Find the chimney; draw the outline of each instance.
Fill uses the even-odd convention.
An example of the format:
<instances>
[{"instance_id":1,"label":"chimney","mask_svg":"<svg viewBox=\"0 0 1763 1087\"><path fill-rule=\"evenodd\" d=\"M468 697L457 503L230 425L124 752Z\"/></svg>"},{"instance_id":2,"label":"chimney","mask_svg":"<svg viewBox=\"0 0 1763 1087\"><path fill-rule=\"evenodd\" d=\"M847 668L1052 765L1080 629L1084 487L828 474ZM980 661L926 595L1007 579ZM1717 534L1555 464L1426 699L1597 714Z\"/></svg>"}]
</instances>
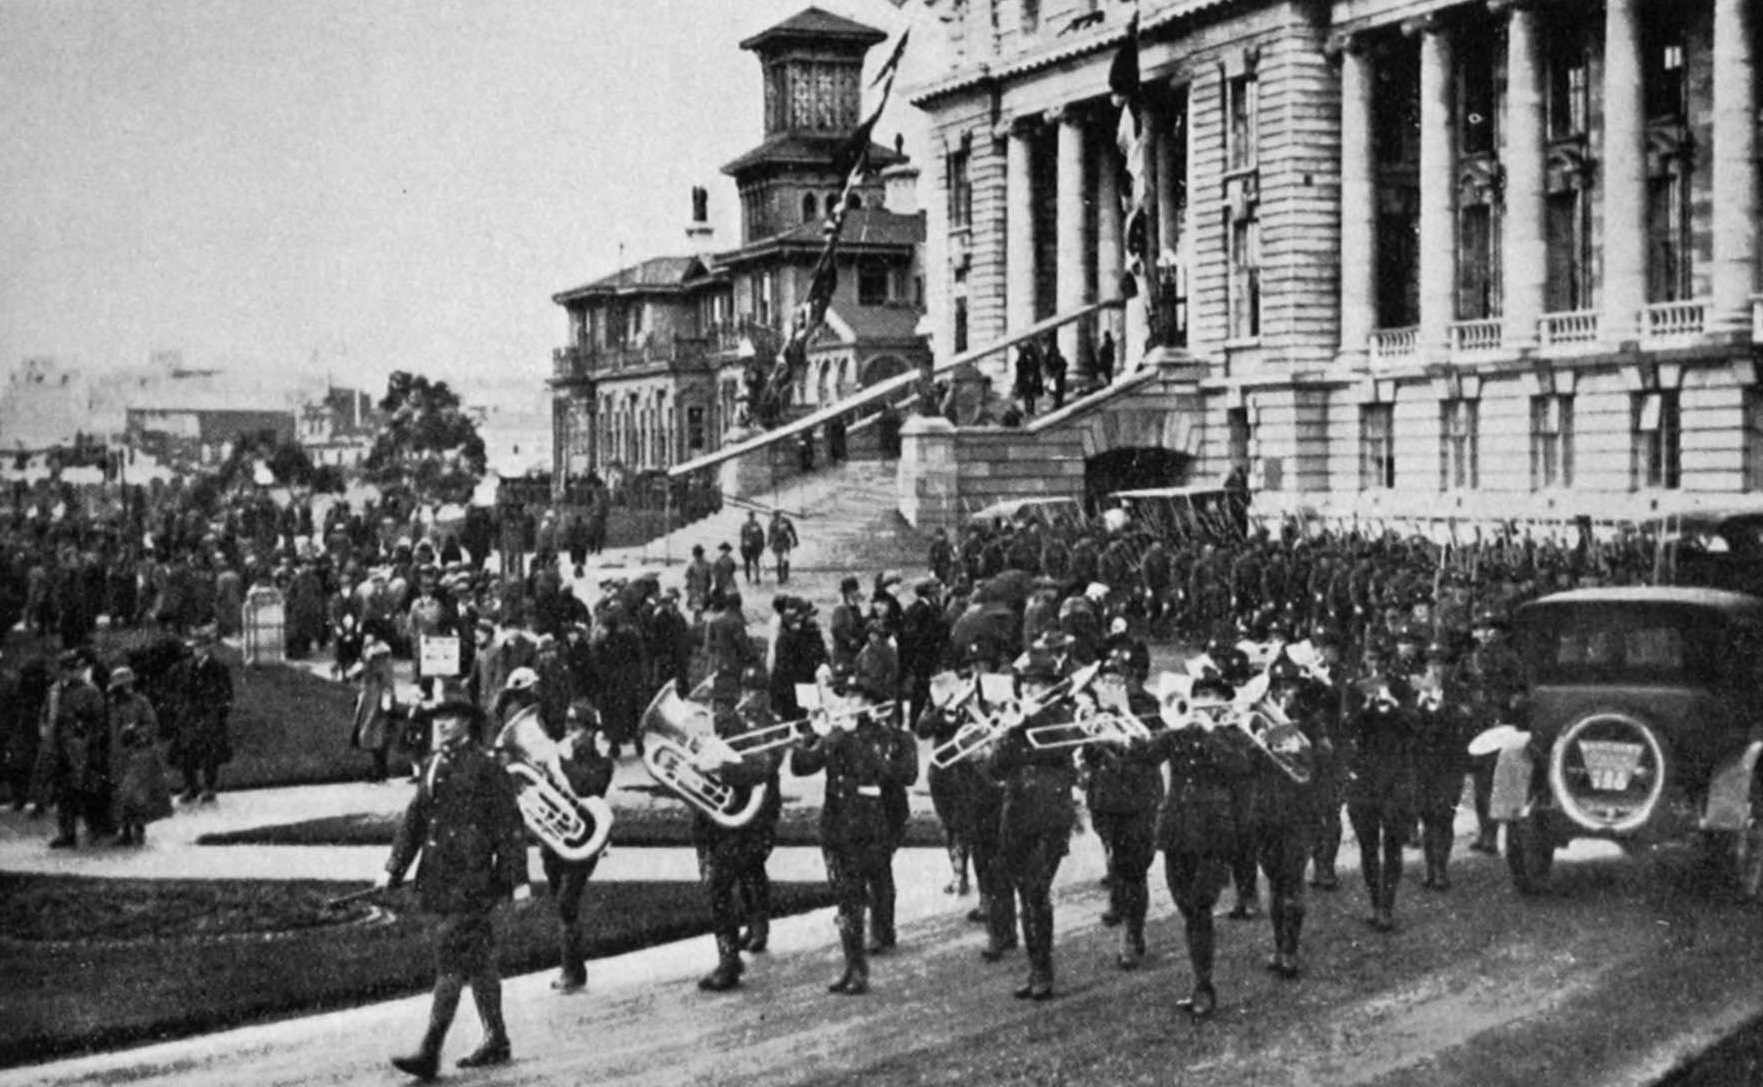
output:
<instances>
[{"instance_id":1,"label":"chimney","mask_svg":"<svg viewBox=\"0 0 1763 1087\"><path fill-rule=\"evenodd\" d=\"M691 190L692 211L691 218L686 228L686 236L690 253L696 256L705 256L712 252L714 247L714 229L708 218L708 191L704 187L694 186Z\"/></svg>"},{"instance_id":2,"label":"chimney","mask_svg":"<svg viewBox=\"0 0 1763 1087\"><path fill-rule=\"evenodd\" d=\"M887 211L901 215L915 215L919 210L916 191L920 170L908 160L886 168L881 173L884 189L884 205Z\"/></svg>"}]
</instances>

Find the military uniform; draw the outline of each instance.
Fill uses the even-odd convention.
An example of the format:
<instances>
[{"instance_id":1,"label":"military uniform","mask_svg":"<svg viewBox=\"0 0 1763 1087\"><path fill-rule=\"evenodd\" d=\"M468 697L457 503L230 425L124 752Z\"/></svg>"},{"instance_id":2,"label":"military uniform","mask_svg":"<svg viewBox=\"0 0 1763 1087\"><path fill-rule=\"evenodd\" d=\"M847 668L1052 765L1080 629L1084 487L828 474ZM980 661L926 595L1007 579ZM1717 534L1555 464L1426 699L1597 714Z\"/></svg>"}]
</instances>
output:
<instances>
[{"instance_id":1,"label":"military uniform","mask_svg":"<svg viewBox=\"0 0 1763 1087\"><path fill-rule=\"evenodd\" d=\"M394 1061L402 1069L423 1078L431 1078L463 987L469 983L485 1033L485 1044L466 1061L474 1063L502 1063L508 1059L509 1041L501 1010L501 986L494 945L493 909L526 883L527 857L525 832L511 779L500 763L475 741L463 740L446 745L431 756L421 774L417 790L403 816L385 871L395 885L421 852L415 883L416 898L422 909L437 916L435 940L436 983L429 1025L418 1055ZM469 704L442 704L464 712L476 712Z\"/></svg>"},{"instance_id":2,"label":"military uniform","mask_svg":"<svg viewBox=\"0 0 1763 1087\"><path fill-rule=\"evenodd\" d=\"M858 996L869 988L863 917L869 902L879 894L892 895L891 854L896 832L891 825L882 793L887 785L909 786L917 780L917 750L908 733L887 727L865 715L856 728L810 741L792 753L791 772L804 777L825 770L827 777L820 826L823 856L837 902L839 927L846 966L843 976L831 986L831 991Z\"/></svg>"},{"instance_id":3,"label":"military uniform","mask_svg":"<svg viewBox=\"0 0 1763 1087\"><path fill-rule=\"evenodd\" d=\"M1363 878L1372 907L1371 923L1381 930L1393 929L1393 911L1402 868L1404 842L1415 817L1415 733L1412 712L1413 696L1405 681L1379 667L1349 690L1349 704L1345 715L1348 779L1346 794L1348 813L1359 843Z\"/></svg>"},{"instance_id":4,"label":"military uniform","mask_svg":"<svg viewBox=\"0 0 1763 1087\"><path fill-rule=\"evenodd\" d=\"M1077 775L1068 750L1034 750L1028 743L1022 727L1008 733L998 742L990 770L1003 786L1003 804L1000 818L999 857L1019 902L1029 966L1028 980L1014 993L1018 998L1041 1000L1051 998L1053 982L1053 906L1050 888L1068 848L1073 816L1070 794ZM1067 711L1056 706L1032 718L1026 725L1053 724L1067 718Z\"/></svg>"},{"instance_id":5,"label":"military uniform","mask_svg":"<svg viewBox=\"0 0 1763 1087\"><path fill-rule=\"evenodd\" d=\"M1086 797L1092 824L1102 842L1108 860L1109 910L1103 919L1123 926L1117 962L1122 969L1135 969L1145 954L1144 928L1149 898L1147 877L1156 849L1155 824L1165 791L1159 767L1140 750L1122 751L1117 744L1086 745L1080 756L1089 773ZM1156 700L1136 686L1127 693L1127 711L1148 727L1161 729Z\"/></svg>"},{"instance_id":6,"label":"military uniform","mask_svg":"<svg viewBox=\"0 0 1763 1087\"><path fill-rule=\"evenodd\" d=\"M772 847L782 797L776 786L780 759L774 752L748 754L737 762L718 767L714 776L735 790L734 808L744 808L756 788L766 790L766 798L753 820L743 827L726 827L694 808L693 837L702 885L707 895L719 965L699 982L700 988L719 992L736 986L743 971L741 923L745 906L754 950L764 950L768 936L770 905L769 881L763 869ZM761 692L749 690L737 705L716 712L715 725L718 737L729 738L775 723Z\"/></svg>"},{"instance_id":7,"label":"military uniform","mask_svg":"<svg viewBox=\"0 0 1763 1087\"><path fill-rule=\"evenodd\" d=\"M1254 755L1243 732L1233 728L1210 729L1195 725L1160 732L1148 742L1149 755L1154 761L1170 763L1170 786L1156 823L1156 845L1164 854L1166 879L1172 897L1183 918L1195 987L1187 1008L1198 1017L1210 1014L1217 998L1211 981L1215 955L1214 906L1229 876L1228 863L1241 835L1233 793L1235 783L1250 772Z\"/></svg>"}]
</instances>

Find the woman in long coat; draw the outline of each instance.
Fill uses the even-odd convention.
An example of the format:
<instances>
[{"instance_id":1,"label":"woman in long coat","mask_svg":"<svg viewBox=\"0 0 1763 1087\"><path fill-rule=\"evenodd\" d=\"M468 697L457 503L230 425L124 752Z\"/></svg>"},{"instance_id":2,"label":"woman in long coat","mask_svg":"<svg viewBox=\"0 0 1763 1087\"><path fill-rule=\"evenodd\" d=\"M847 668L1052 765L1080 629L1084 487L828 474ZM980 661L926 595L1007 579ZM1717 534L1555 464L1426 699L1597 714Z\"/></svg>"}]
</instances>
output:
<instances>
[{"instance_id":1,"label":"woman in long coat","mask_svg":"<svg viewBox=\"0 0 1763 1087\"><path fill-rule=\"evenodd\" d=\"M355 666L361 684L355 704L352 722L351 747L369 751L373 759L372 782L385 781L388 776L388 751L392 735L392 711L394 704L394 681L391 651L386 643L374 639L364 650L364 659Z\"/></svg>"},{"instance_id":2,"label":"woman in long coat","mask_svg":"<svg viewBox=\"0 0 1763 1087\"><path fill-rule=\"evenodd\" d=\"M108 699L112 783L112 816L118 831L118 844L143 845L145 823L168 817L173 812L159 747L160 734L156 715L150 701L135 690L136 674L126 665L110 673Z\"/></svg>"}]
</instances>

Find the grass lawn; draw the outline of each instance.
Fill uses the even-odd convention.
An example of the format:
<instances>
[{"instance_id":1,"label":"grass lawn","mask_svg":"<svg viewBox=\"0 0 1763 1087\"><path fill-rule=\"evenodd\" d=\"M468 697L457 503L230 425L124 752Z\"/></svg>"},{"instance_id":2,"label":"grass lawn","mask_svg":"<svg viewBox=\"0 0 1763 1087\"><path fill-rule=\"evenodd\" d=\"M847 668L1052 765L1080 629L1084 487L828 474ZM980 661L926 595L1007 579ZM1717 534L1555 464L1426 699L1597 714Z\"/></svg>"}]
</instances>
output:
<instances>
[{"instance_id":1,"label":"grass lawn","mask_svg":"<svg viewBox=\"0 0 1763 1087\"><path fill-rule=\"evenodd\" d=\"M201 836L200 845L282 845L391 846L400 816L393 814L351 814ZM611 840L615 846L635 847L692 846L692 818L683 804L657 809L616 810ZM776 845L818 847L819 807L785 808L778 822ZM904 846L940 847L945 843L941 825L933 814L913 814L906 828Z\"/></svg>"},{"instance_id":2,"label":"grass lawn","mask_svg":"<svg viewBox=\"0 0 1763 1087\"><path fill-rule=\"evenodd\" d=\"M201 1033L229 1026L423 991L432 984L432 957L424 918L400 909L380 914L363 905L327 911L325 900L359 888L359 884L121 880L0 874L0 1017L0 1067ZM707 932L710 917L700 894L683 892L679 882L589 882L582 922L591 958L607 956ZM501 961L506 974L551 970L557 962L552 900L542 891L529 901L499 910ZM831 905L831 894L823 884L775 883L774 912L782 916ZM392 902L408 905L400 891Z\"/></svg>"},{"instance_id":3,"label":"grass lawn","mask_svg":"<svg viewBox=\"0 0 1763 1087\"><path fill-rule=\"evenodd\" d=\"M238 653L222 644L215 655L229 667L235 688L230 730L235 757L221 770L222 789L257 788L366 779L372 763L369 754L348 747L355 693L353 686L320 678L299 668L274 665L243 667ZM106 666L122 664L128 652L160 638L158 632L97 630L93 646ZM59 651L56 642L15 633L6 646L8 657L20 661L39 654L52 656ZM393 772L406 772L409 762L393 747ZM169 767L173 788L181 788L181 778Z\"/></svg>"}]
</instances>

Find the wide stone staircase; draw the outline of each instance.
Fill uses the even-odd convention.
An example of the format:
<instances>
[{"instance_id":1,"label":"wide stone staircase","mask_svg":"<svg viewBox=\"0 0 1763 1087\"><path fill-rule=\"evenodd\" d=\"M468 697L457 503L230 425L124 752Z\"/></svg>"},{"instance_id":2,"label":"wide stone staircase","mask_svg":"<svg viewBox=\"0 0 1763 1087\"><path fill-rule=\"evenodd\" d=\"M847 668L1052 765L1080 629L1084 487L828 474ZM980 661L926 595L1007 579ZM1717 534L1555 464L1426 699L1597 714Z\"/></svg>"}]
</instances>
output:
<instances>
[{"instance_id":1,"label":"wide stone staircase","mask_svg":"<svg viewBox=\"0 0 1763 1087\"><path fill-rule=\"evenodd\" d=\"M782 509L794 523L800 543L791 560L797 574L867 574L890 567L908 573L924 568L928 538L905 523L897 511L896 461L858 459L788 479L770 491L745 499L728 499L721 510L644 545L606 552L595 565L662 570L688 561L693 544L702 545L712 560L723 541L738 549L740 527L753 509L761 524L769 524L772 509Z\"/></svg>"}]
</instances>

